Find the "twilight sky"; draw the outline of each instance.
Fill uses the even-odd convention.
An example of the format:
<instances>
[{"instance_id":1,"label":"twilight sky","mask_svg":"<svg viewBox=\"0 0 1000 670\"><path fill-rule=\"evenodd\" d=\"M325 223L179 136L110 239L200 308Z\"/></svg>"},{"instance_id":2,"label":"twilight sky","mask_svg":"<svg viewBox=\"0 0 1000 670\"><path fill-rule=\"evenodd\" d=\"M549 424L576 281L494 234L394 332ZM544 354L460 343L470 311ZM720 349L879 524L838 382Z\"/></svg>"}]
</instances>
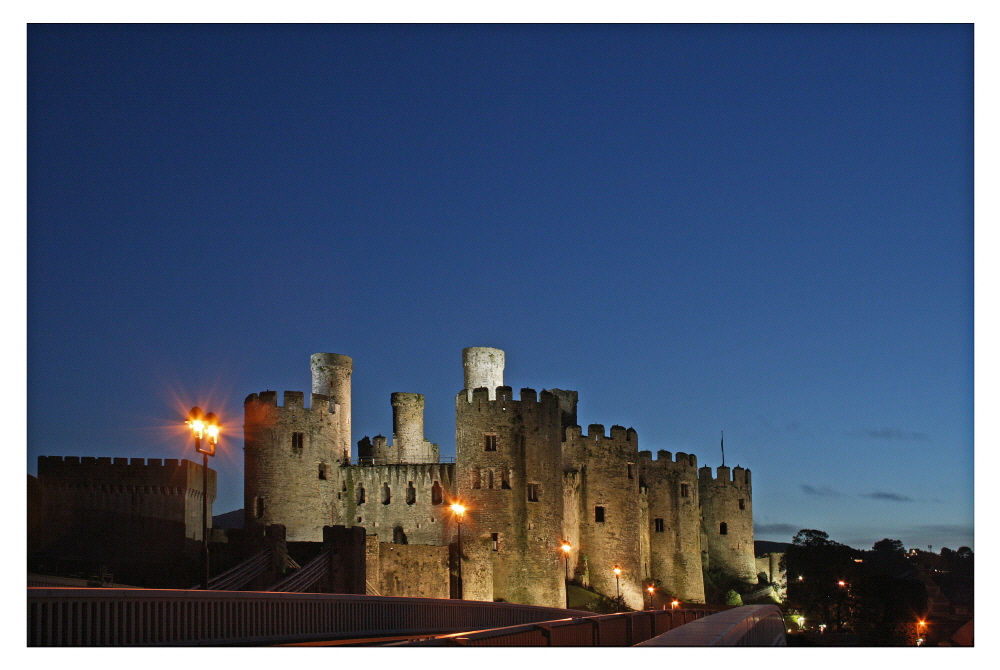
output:
<instances>
[{"instance_id":1,"label":"twilight sky","mask_svg":"<svg viewBox=\"0 0 1000 670\"><path fill-rule=\"evenodd\" d=\"M454 396L462 387L461 348L490 345L507 351L507 385L578 390L580 422L635 427L642 449L694 452L701 464L720 465L719 430L725 430L727 463L752 469L757 539L787 541L800 528L816 528L861 549L887 536L912 547L973 545L973 32L971 25L649 25L607 26L72 25L38 24L28 27L28 472L35 474L38 455L194 458L180 422L193 403L220 415L225 425L216 513L242 507L242 400L252 391L310 390L309 354L328 351L353 356L353 439L391 432L390 392L419 392L427 396L426 436L454 455Z\"/></svg>"}]
</instances>

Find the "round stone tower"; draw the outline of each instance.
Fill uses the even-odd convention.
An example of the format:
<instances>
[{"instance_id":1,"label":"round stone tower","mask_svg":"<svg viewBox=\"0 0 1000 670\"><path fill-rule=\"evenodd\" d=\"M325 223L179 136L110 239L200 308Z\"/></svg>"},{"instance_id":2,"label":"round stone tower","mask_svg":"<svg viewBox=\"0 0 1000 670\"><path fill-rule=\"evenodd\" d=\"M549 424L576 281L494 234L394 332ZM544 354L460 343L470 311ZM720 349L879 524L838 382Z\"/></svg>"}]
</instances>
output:
<instances>
[{"instance_id":1,"label":"round stone tower","mask_svg":"<svg viewBox=\"0 0 1000 670\"><path fill-rule=\"evenodd\" d=\"M484 387L488 389L489 400L496 400L496 388L503 385L503 375L505 363L505 356L502 350L489 347L470 347L463 349L464 387L467 391L468 399L471 403L473 389Z\"/></svg>"},{"instance_id":2,"label":"round stone tower","mask_svg":"<svg viewBox=\"0 0 1000 670\"><path fill-rule=\"evenodd\" d=\"M424 417L425 399L422 394L397 392L391 394L391 402L393 410L393 450L398 456L400 463L429 463L437 460L430 443L424 439Z\"/></svg>"},{"instance_id":3,"label":"round stone tower","mask_svg":"<svg viewBox=\"0 0 1000 670\"><path fill-rule=\"evenodd\" d=\"M711 467L705 466L699 469L699 495L701 503L702 525L702 550L707 560L708 569L721 569L748 582L756 582L756 565L754 553L751 478L750 470L737 466L730 472L730 467L720 466L714 478Z\"/></svg>"},{"instance_id":4,"label":"round stone tower","mask_svg":"<svg viewBox=\"0 0 1000 670\"><path fill-rule=\"evenodd\" d=\"M350 458L352 445L351 438L351 378L353 367L353 361L349 356L332 353L316 353L309 358L312 376L312 393L329 397L331 410L337 416L339 432L337 447L343 458Z\"/></svg>"}]
</instances>

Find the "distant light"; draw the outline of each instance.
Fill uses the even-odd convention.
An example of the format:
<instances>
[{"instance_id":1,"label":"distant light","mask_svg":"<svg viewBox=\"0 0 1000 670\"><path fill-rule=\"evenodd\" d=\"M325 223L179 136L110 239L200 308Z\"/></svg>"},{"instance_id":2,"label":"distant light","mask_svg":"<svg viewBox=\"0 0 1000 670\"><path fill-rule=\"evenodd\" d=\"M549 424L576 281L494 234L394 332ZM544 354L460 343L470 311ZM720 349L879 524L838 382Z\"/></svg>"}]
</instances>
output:
<instances>
[{"instance_id":1,"label":"distant light","mask_svg":"<svg viewBox=\"0 0 1000 670\"><path fill-rule=\"evenodd\" d=\"M845 586L845 582L842 580L840 581L838 581L838 585L842 587Z\"/></svg>"},{"instance_id":2,"label":"distant light","mask_svg":"<svg viewBox=\"0 0 1000 670\"><path fill-rule=\"evenodd\" d=\"M613 572L617 575L616 576L621 574L622 571L620 567L616 566L613 568Z\"/></svg>"},{"instance_id":3,"label":"distant light","mask_svg":"<svg viewBox=\"0 0 1000 670\"><path fill-rule=\"evenodd\" d=\"M571 545L567 542L564 542L561 547L564 552L568 554L571 550L572 549Z\"/></svg>"},{"instance_id":4,"label":"distant light","mask_svg":"<svg viewBox=\"0 0 1000 670\"><path fill-rule=\"evenodd\" d=\"M654 591L654 587L653 586L649 586L647 589L651 595Z\"/></svg>"},{"instance_id":5,"label":"distant light","mask_svg":"<svg viewBox=\"0 0 1000 670\"><path fill-rule=\"evenodd\" d=\"M460 516L464 515L466 508L465 506L459 503L453 503L450 507L451 511Z\"/></svg>"}]
</instances>

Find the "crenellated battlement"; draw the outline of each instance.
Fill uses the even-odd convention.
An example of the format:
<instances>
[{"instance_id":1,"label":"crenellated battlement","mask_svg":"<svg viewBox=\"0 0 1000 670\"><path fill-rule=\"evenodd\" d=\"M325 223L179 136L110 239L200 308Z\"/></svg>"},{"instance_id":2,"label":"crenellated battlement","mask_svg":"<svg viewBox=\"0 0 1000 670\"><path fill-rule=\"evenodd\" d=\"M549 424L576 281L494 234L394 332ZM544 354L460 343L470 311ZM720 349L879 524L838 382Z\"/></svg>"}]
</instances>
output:
<instances>
[{"instance_id":1,"label":"crenellated battlement","mask_svg":"<svg viewBox=\"0 0 1000 670\"><path fill-rule=\"evenodd\" d=\"M598 442L604 440L623 443L636 444L638 440L637 432L632 428L628 428L618 425L613 425L610 431L610 435L606 436L605 426L602 424L588 424L587 433L583 433L581 425L567 426L566 431L565 441L569 442L574 441L589 441Z\"/></svg>"},{"instance_id":2,"label":"crenellated battlement","mask_svg":"<svg viewBox=\"0 0 1000 670\"><path fill-rule=\"evenodd\" d=\"M484 387L472 389L470 394L469 389L463 389L456 398L457 405L475 406L481 409L490 408L495 408L502 411L505 407L531 408L535 406L554 407L558 408L559 401L556 395L544 389L539 394L535 389L525 388L520 389L520 400L515 400L513 396L513 389L508 386L498 386L494 390L495 399L490 399L491 389Z\"/></svg>"},{"instance_id":3,"label":"crenellated battlement","mask_svg":"<svg viewBox=\"0 0 1000 670\"><path fill-rule=\"evenodd\" d=\"M450 489L454 476L455 465L451 463L425 463L423 464L394 464L341 466L345 469L349 468L356 482L364 482L365 486L385 483L389 483L391 487L404 487L412 481L416 489L421 490L425 488L429 490L436 481L446 489ZM403 489L398 490L402 495Z\"/></svg>"},{"instance_id":4,"label":"crenellated battlement","mask_svg":"<svg viewBox=\"0 0 1000 670\"><path fill-rule=\"evenodd\" d=\"M337 410L337 404L331 401L329 396L317 393L311 393L311 403L309 407L304 407L304 393L299 391L284 391L283 396L283 405L277 404L278 391L265 391L258 393L254 393L247 396L244 402L245 407L252 404L275 407L281 410L304 411L320 412L326 414L335 414Z\"/></svg>"},{"instance_id":5,"label":"crenellated battlement","mask_svg":"<svg viewBox=\"0 0 1000 670\"><path fill-rule=\"evenodd\" d=\"M56 481L63 485L113 486L136 487L194 488L201 490L202 466L186 459L160 459L59 456L38 456L38 479L43 485L50 481ZM214 489L215 471L209 468L210 491Z\"/></svg>"},{"instance_id":6,"label":"crenellated battlement","mask_svg":"<svg viewBox=\"0 0 1000 670\"><path fill-rule=\"evenodd\" d=\"M697 469L697 458L695 454L690 454L683 452L677 452L673 454L669 451L659 449L656 453L656 459L654 460L650 451L642 451L638 453L641 461L644 466L665 468L666 467L674 468Z\"/></svg>"},{"instance_id":7,"label":"crenellated battlement","mask_svg":"<svg viewBox=\"0 0 1000 670\"><path fill-rule=\"evenodd\" d=\"M727 484L732 484L740 488L750 488L751 484L751 475L750 470L737 466L730 471L730 468L726 466L718 466L714 477L711 466L703 466L698 473L700 481L706 483L713 482Z\"/></svg>"}]
</instances>

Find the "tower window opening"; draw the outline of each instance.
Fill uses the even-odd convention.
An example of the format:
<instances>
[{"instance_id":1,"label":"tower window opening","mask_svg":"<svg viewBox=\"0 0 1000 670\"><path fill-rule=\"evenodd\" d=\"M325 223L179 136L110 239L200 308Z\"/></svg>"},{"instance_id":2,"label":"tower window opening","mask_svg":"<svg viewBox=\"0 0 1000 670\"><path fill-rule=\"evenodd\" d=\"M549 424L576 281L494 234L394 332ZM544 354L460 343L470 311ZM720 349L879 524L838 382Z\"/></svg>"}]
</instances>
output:
<instances>
[{"instance_id":1,"label":"tower window opening","mask_svg":"<svg viewBox=\"0 0 1000 670\"><path fill-rule=\"evenodd\" d=\"M474 469L472 472L472 489L481 489L481 473L479 469Z\"/></svg>"},{"instance_id":2,"label":"tower window opening","mask_svg":"<svg viewBox=\"0 0 1000 670\"><path fill-rule=\"evenodd\" d=\"M484 434L484 451L497 451L497 438L496 434Z\"/></svg>"},{"instance_id":3,"label":"tower window opening","mask_svg":"<svg viewBox=\"0 0 1000 670\"><path fill-rule=\"evenodd\" d=\"M605 523L605 506L595 506L595 522L600 523Z\"/></svg>"},{"instance_id":4,"label":"tower window opening","mask_svg":"<svg viewBox=\"0 0 1000 670\"><path fill-rule=\"evenodd\" d=\"M357 504L365 504L365 489L363 485L364 484L360 484L358 488L357 497Z\"/></svg>"},{"instance_id":5,"label":"tower window opening","mask_svg":"<svg viewBox=\"0 0 1000 670\"><path fill-rule=\"evenodd\" d=\"M387 482L383 484L381 491L381 502L384 506L390 504L391 500L391 492L389 484Z\"/></svg>"},{"instance_id":6,"label":"tower window opening","mask_svg":"<svg viewBox=\"0 0 1000 670\"><path fill-rule=\"evenodd\" d=\"M416 500L416 490L412 481L411 480L408 484L406 491L406 504L411 505L415 504Z\"/></svg>"},{"instance_id":7,"label":"tower window opening","mask_svg":"<svg viewBox=\"0 0 1000 670\"><path fill-rule=\"evenodd\" d=\"M500 488L508 490L511 489L510 481L509 476L509 470L505 467L500 469L501 484Z\"/></svg>"},{"instance_id":8,"label":"tower window opening","mask_svg":"<svg viewBox=\"0 0 1000 670\"><path fill-rule=\"evenodd\" d=\"M265 509L265 499L261 496L257 496L255 499L255 517L259 518L263 517Z\"/></svg>"},{"instance_id":9,"label":"tower window opening","mask_svg":"<svg viewBox=\"0 0 1000 670\"><path fill-rule=\"evenodd\" d=\"M318 469L318 476L319 480L327 480L327 465L324 463L320 463Z\"/></svg>"},{"instance_id":10,"label":"tower window opening","mask_svg":"<svg viewBox=\"0 0 1000 670\"><path fill-rule=\"evenodd\" d=\"M721 522L720 525L720 531L719 531L721 535L727 535L728 533L728 527L726 522Z\"/></svg>"},{"instance_id":11,"label":"tower window opening","mask_svg":"<svg viewBox=\"0 0 1000 670\"><path fill-rule=\"evenodd\" d=\"M293 451L297 452L301 452L303 448L304 438L304 434L300 432L293 432L291 436L292 446Z\"/></svg>"},{"instance_id":12,"label":"tower window opening","mask_svg":"<svg viewBox=\"0 0 1000 670\"><path fill-rule=\"evenodd\" d=\"M664 518L654 518L654 524L655 532L659 533L663 533L665 530Z\"/></svg>"},{"instance_id":13,"label":"tower window opening","mask_svg":"<svg viewBox=\"0 0 1000 670\"><path fill-rule=\"evenodd\" d=\"M528 483L527 486L527 500L530 502L538 502L539 498L539 485L536 483Z\"/></svg>"},{"instance_id":14,"label":"tower window opening","mask_svg":"<svg viewBox=\"0 0 1000 670\"><path fill-rule=\"evenodd\" d=\"M438 505L442 504L443 500L442 488L437 480L435 481L432 487L431 494L431 499L432 505Z\"/></svg>"},{"instance_id":15,"label":"tower window opening","mask_svg":"<svg viewBox=\"0 0 1000 670\"><path fill-rule=\"evenodd\" d=\"M739 499L739 509L741 510L745 510L745 499Z\"/></svg>"},{"instance_id":16,"label":"tower window opening","mask_svg":"<svg viewBox=\"0 0 1000 670\"><path fill-rule=\"evenodd\" d=\"M634 479L634 464L632 463L628 463L627 466L627 478L631 480L632 479Z\"/></svg>"},{"instance_id":17,"label":"tower window opening","mask_svg":"<svg viewBox=\"0 0 1000 670\"><path fill-rule=\"evenodd\" d=\"M492 550L498 553L499 549L499 533L491 533Z\"/></svg>"},{"instance_id":18,"label":"tower window opening","mask_svg":"<svg viewBox=\"0 0 1000 670\"><path fill-rule=\"evenodd\" d=\"M494 489L494 473L492 469L487 471L487 485L489 489Z\"/></svg>"},{"instance_id":19,"label":"tower window opening","mask_svg":"<svg viewBox=\"0 0 1000 670\"><path fill-rule=\"evenodd\" d=\"M689 497L689 485L685 483L680 483L680 497Z\"/></svg>"}]
</instances>

